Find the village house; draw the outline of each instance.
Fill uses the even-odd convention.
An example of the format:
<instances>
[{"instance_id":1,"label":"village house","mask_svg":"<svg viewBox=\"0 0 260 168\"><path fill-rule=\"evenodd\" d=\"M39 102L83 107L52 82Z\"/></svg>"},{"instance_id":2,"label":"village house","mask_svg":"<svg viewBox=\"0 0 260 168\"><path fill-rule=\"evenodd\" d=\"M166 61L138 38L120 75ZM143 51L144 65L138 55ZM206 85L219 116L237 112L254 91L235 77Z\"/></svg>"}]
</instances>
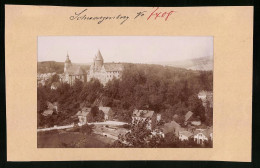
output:
<instances>
[{"instance_id":1,"label":"village house","mask_svg":"<svg viewBox=\"0 0 260 168\"><path fill-rule=\"evenodd\" d=\"M198 144L202 144L205 142L203 141L213 140L213 132L212 127L208 129L199 129L195 130L194 135L194 141L198 142L196 143Z\"/></svg>"},{"instance_id":2,"label":"village house","mask_svg":"<svg viewBox=\"0 0 260 168\"><path fill-rule=\"evenodd\" d=\"M188 140L194 135L190 132L188 131L180 131L179 134L179 138L181 141Z\"/></svg>"},{"instance_id":3,"label":"village house","mask_svg":"<svg viewBox=\"0 0 260 168\"><path fill-rule=\"evenodd\" d=\"M52 103L50 102L46 102L47 105L47 109L41 114L46 117L47 116L51 115L55 112L58 113L58 103L56 102Z\"/></svg>"},{"instance_id":4,"label":"village house","mask_svg":"<svg viewBox=\"0 0 260 168\"><path fill-rule=\"evenodd\" d=\"M80 126L85 125L87 122L87 115L90 113L91 109L92 108L90 108L85 107L83 108L79 111L77 112L76 117L77 115L79 120L78 125Z\"/></svg>"},{"instance_id":5,"label":"village house","mask_svg":"<svg viewBox=\"0 0 260 168\"><path fill-rule=\"evenodd\" d=\"M182 130L181 126L176 122L174 120L168 123L166 123L161 127L162 131L164 134L165 135L168 133L172 132L175 136L178 136L179 135L179 131Z\"/></svg>"},{"instance_id":6,"label":"village house","mask_svg":"<svg viewBox=\"0 0 260 168\"><path fill-rule=\"evenodd\" d=\"M147 125L147 129L153 130L152 129L152 119L154 116L154 111L148 110L134 110L133 112L132 119L132 123L136 122L138 123L140 121L145 121L147 118L148 122Z\"/></svg>"},{"instance_id":7,"label":"village house","mask_svg":"<svg viewBox=\"0 0 260 168\"><path fill-rule=\"evenodd\" d=\"M104 113L104 119L105 121L110 120L111 120L111 117L110 117L113 111L112 111L111 107L104 107L100 106L99 109L101 111Z\"/></svg>"}]
</instances>

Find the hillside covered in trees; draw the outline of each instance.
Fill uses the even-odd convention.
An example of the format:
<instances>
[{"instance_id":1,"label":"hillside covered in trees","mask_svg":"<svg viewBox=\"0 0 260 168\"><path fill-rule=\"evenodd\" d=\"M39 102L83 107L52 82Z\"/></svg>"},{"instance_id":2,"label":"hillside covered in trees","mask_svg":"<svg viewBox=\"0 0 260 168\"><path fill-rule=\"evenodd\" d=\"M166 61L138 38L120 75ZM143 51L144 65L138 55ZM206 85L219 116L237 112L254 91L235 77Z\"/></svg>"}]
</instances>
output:
<instances>
[{"instance_id":1,"label":"hillside covered in trees","mask_svg":"<svg viewBox=\"0 0 260 168\"><path fill-rule=\"evenodd\" d=\"M166 122L170 121L173 119L181 122L184 118L184 115L190 110L201 119L201 121L207 125L212 125L212 109L206 111L197 95L202 90L212 91L213 83L213 71L199 71L189 70L167 66L142 64L124 64L124 70L121 79L113 79L104 86L97 80L93 80L89 82L85 83L78 81L72 86L65 83L61 84L56 90L51 90L50 87L51 82L48 84L37 88L37 94L38 106L37 110L38 114L38 126L51 125L58 125L65 122L71 122L71 116L75 115L77 111L81 108L82 104L88 107L91 107L100 105L112 107L113 111L114 111L113 118L122 121L130 122L133 110L136 109L148 109L153 110L157 113L162 114L162 119ZM59 112L47 117L42 116L41 114L46 108L46 101L53 102L58 102L58 106Z\"/></svg>"}]
</instances>

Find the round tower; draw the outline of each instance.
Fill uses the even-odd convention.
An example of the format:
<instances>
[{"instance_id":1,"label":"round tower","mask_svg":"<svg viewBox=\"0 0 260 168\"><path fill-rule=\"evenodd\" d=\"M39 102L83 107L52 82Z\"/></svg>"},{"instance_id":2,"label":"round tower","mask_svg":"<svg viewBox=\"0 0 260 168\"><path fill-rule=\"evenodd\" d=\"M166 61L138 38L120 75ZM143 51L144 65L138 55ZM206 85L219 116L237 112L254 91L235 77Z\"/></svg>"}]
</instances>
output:
<instances>
[{"instance_id":1,"label":"round tower","mask_svg":"<svg viewBox=\"0 0 260 168\"><path fill-rule=\"evenodd\" d=\"M95 58L95 59L94 63L95 67L96 70L100 70L103 65L103 64L104 61L102 56L99 49L98 52Z\"/></svg>"},{"instance_id":2,"label":"round tower","mask_svg":"<svg viewBox=\"0 0 260 168\"><path fill-rule=\"evenodd\" d=\"M72 63L71 65L71 59L70 61L69 56L67 53L67 57L65 61L64 68L64 73L68 71L67 70L71 67Z\"/></svg>"}]
</instances>

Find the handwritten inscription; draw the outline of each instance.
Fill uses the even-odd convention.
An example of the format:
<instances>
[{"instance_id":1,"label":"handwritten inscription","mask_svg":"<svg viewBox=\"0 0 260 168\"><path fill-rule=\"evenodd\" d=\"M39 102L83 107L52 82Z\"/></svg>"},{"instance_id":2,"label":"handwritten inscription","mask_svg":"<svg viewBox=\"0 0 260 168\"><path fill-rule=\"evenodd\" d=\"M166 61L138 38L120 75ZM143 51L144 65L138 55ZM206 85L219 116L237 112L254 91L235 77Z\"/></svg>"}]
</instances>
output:
<instances>
[{"instance_id":1,"label":"handwritten inscription","mask_svg":"<svg viewBox=\"0 0 260 168\"><path fill-rule=\"evenodd\" d=\"M103 21L108 20L122 20L120 24L122 24L127 20L129 19L129 16L124 16L120 14L119 14L115 16L97 16L93 17L91 16L87 16L86 12L87 10L88 9L84 9L83 11L77 13L77 12L72 16L70 16L70 20L95 20L99 21L96 23L101 24Z\"/></svg>"},{"instance_id":2,"label":"handwritten inscription","mask_svg":"<svg viewBox=\"0 0 260 168\"><path fill-rule=\"evenodd\" d=\"M118 14L113 16L88 16L87 9L85 9L79 12L75 12L74 15L70 16L69 19L73 21L80 21L84 20L89 21L97 21L97 24L100 24L104 22L104 21L115 20L119 20L121 25L127 21L131 19L131 17L127 15ZM150 11L141 11L137 12L133 19L144 18L146 18L146 21L150 19L150 20L154 19L155 20L158 18L163 18L166 22L169 18L175 11L171 10L172 11L163 11L159 10L159 7L156 7L155 11L154 9L149 12Z\"/></svg>"},{"instance_id":3,"label":"handwritten inscription","mask_svg":"<svg viewBox=\"0 0 260 168\"><path fill-rule=\"evenodd\" d=\"M159 7L157 7L150 15L147 19L148 21L151 17L155 17L153 18L156 19L159 17L166 19L164 20L167 21L167 19L168 19L170 15L172 15L174 11L165 12L161 11L158 11Z\"/></svg>"}]
</instances>

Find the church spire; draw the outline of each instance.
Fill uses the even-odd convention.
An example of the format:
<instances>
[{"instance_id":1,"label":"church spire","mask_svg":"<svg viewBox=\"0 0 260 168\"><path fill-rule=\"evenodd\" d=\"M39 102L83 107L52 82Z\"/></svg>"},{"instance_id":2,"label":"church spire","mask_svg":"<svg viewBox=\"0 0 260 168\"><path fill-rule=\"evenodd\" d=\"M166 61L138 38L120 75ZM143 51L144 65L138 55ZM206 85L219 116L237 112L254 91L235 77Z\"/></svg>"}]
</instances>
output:
<instances>
[{"instance_id":1,"label":"church spire","mask_svg":"<svg viewBox=\"0 0 260 168\"><path fill-rule=\"evenodd\" d=\"M71 63L70 58L69 60L68 50L67 52L67 59L66 57L65 63Z\"/></svg>"}]
</instances>

